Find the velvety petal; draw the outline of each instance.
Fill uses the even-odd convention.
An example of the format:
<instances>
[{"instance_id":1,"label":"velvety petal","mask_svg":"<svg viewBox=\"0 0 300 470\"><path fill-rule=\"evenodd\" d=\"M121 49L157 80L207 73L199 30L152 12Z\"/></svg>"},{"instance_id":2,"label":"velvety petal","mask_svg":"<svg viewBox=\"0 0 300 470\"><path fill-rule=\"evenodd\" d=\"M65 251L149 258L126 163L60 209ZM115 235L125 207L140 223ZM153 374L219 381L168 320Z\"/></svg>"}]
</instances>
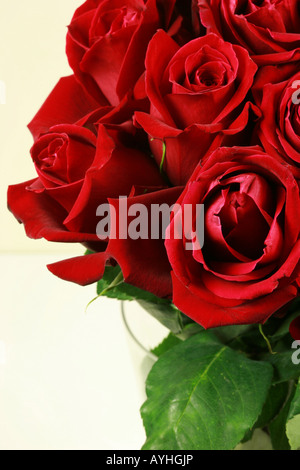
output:
<instances>
[{"instance_id":1,"label":"velvety petal","mask_svg":"<svg viewBox=\"0 0 300 470\"><path fill-rule=\"evenodd\" d=\"M66 211L58 204L53 200L44 192L36 193L25 188L30 187L36 180L32 180L18 185L10 186L8 190L8 206L11 211L19 222L24 224L27 236L35 239L44 238L50 241L59 242L68 242L77 243L92 241L98 241L96 234L72 232L67 230L63 223L66 216Z\"/></svg>"},{"instance_id":2,"label":"velvety petal","mask_svg":"<svg viewBox=\"0 0 300 470\"><path fill-rule=\"evenodd\" d=\"M80 81L88 93L95 98L98 103L103 105L108 104L103 94L92 77L85 73L81 69L81 62L85 54L89 48L89 32L92 21L101 2L104 3L100 0L88 0L76 10L70 25L68 27L68 32L66 40L66 51L69 63L69 64L78 80Z\"/></svg>"},{"instance_id":3,"label":"velvety petal","mask_svg":"<svg viewBox=\"0 0 300 470\"><path fill-rule=\"evenodd\" d=\"M272 296L268 296L246 303L232 302L228 305L224 299L219 299L219 305L215 296L211 294L210 303L206 297L207 291L202 287L198 287L197 290L193 290L188 286L183 285L178 278L172 273L173 291L173 302L180 310L205 328L211 328L229 325L249 324L258 323L265 323L269 317L290 301L296 297L297 293L297 289L292 286L288 286L275 292Z\"/></svg>"},{"instance_id":4,"label":"velvety petal","mask_svg":"<svg viewBox=\"0 0 300 470\"><path fill-rule=\"evenodd\" d=\"M92 164L95 156L96 144L96 136L89 130L80 126L69 124L63 124L51 127L47 133L39 138L31 149L31 155L35 164L38 174L45 187L49 189L75 182L84 179L85 173Z\"/></svg>"},{"instance_id":5,"label":"velvety petal","mask_svg":"<svg viewBox=\"0 0 300 470\"><path fill-rule=\"evenodd\" d=\"M105 36L95 43L86 53L81 63L81 70L93 78L95 82L110 104L114 106L118 105L120 101L116 91L119 76L125 55L128 48L133 31L132 28L126 28L121 30L111 37Z\"/></svg>"},{"instance_id":6,"label":"velvety petal","mask_svg":"<svg viewBox=\"0 0 300 470\"><path fill-rule=\"evenodd\" d=\"M67 281L73 282L82 286L92 284L100 280L103 276L106 264L109 258L108 252L98 253L82 256L61 261L51 264L47 266L50 272L60 278Z\"/></svg>"},{"instance_id":7,"label":"velvety petal","mask_svg":"<svg viewBox=\"0 0 300 470\"><path fill-rule=\"evenodd\" d=\"M147 0L146 7L142 15L143 17L138 28L133 35L126 53L120 73L117 85L117 93L120 99L124 97L128 91L133 88L136 83L145 70L145 57L148 45L152 37L155 33L160 23L160 19L157 7L157 0ZM167 5L166 8L168 10Z\"/></svg>"},{"instance_id":8,"label":"velvety petal","mask_svg":"<svg viewBox=\"0 0 300 470\"><path fill-rule=\"evenodd\" d=\"M300 340L300 317L296 317L298 318L294 319L290 325L289 330L292 337L296 340Z\"/></svg>"},{"instance_id":9,"label":"velvety petal","mask_svg":"<svg viewBox=\"0 0 300 470\"><path fill-rule=\"evenodd\" d=\"M300 161L300 143L298 119L298 105L293 103L293 94L298 92L296 86L300 78L298 70L299 66L292 64L288 64L279 68L271 67L265 67L267 78L270 83L267 83L262 71L259 75L255 87L255 97L262 111L262 119L258 122L257 134L267 152L273 155L279 155L289 163L294 165L294 170L296 175Z\"/></svg>"},{"instance_id":10,"label":"velvety petal","mask_svg":"<svg viewBox=\"0 0 300 470\"><path fill-rule=\"evenodd\" d=\"M266 7L262 7L259 9L257 9L253 12L246 15L247 21L257 26L261 26L263 28L268 28L274 31L286 32L283 19L278 11L274 8L272 10Z\"/></svg>"},{"instance_id":11,"label":"velvety petal","mask_svg":"<svg viewBox=\"0 0 300 470\"><path fill-rule=\"evenodd\" d=\"M50 198L58 202L66 211L68 214L72 209L78 197L82 188L83 180L82 180L69 184L45 189L43 186L43 190L48 194Z\"/></svg>"},{"instance_id":12,"label":"velvety petal","mask_svg":"<svg viewBox=\"0 0 300 470\"><path fill-rule=\"evenodd\" d=\"M266 65L274 65L274 63L279 64L285 64L298 61L298 57L300 52L300 49L298 45L294 50L276 53L259 55L253 55L252 58L259 67Z\"/></svg>"},{"instance_id":13,"label":"velvety petal","mask_svg":"<svg viewBox=\"0 0 300 470\"><path fill-rule=\"evenodd\" d=\"M157 0L157 4L158 8L163 10L164 12L164 18L165 16L163 23L166 27L167 28L169 26L176 2L176 0Z\"/></svg>"},{"instance_id":14,"label":"velvety petal","mask_svg":"<svg viewBox=\"0 0 300 470\"><path fill-rule=\"evenodd\" d=\"M222 134L225 136L233 136L234 141L230 144L226 143L226 146L238 145L242 145L246 138L246 141L249 141L249 131L247 127L249 123L251 127L251 120L253 124L253 122L257 121L260 116L261 118L261 112L259 108L250 102L246 102L246 103L243 109L239 108L240 114L239 112L238 117L230 122L230 119L227 117L222 125ZM231 116L236 115L234 112Z\"/></svg>"},{"instance_id":15,"label":"velvety petal","mask_svg":"<svg viewBox=\"0 0 300 470\"><path fill-rule=\"evenodd\" d=\"M98 108L99 104L85 92L73 75L72 76L61 78L56 86L43 105L28 126L35 140L42 134L46 133L52 126L63 123L66 124L75 124L80 118Z\"/></svg>"},{"instance_id":16,"label":"velvety petal","mask_svg":"<svg viewBox=\"0 0 300 470\"><path fill-rule=\"evenodd\" d=\"M172 290L170 273L171 269L165 249L163 239L156 240L150 237L147 239L140 239L134 240L128 237L125 239L110 239L108 247L108 251L121 267L125 280L129 283L143 289L147 290L160 297L170 297ZM142 204L146 207L150 218L152 204L167 204L171 207L180 195L182 188L173 188L154 192L127 199L128 208L135 204ZM123 215L123 206L120 206L119 200L110 200L116 211L116 226L113 224L111 230L117 234L119 233L119 227L120 209ZM131 218L130 217L126 229L130 224ZM147 227L150 227L151 219Z\"/></svg>"},{"instance_id":17,"label":"velvety petal","mask_svg":"<svg viewBox=\"0 0 300 470\"><path fill-rule=\"evenodd\" d=\"M203 25L206 27L208 32L213 32L219 34L223 39L232 43L237 44L248 50L253 59L259 66L269 64L288 63L296 48L299 48L300 41L299 26L299 16L298 7L291 7L290 2L281 2L274 8L273 2L260 4L245 2L238 3L225 0L198 0L199 15ZM252 4L253 9L246 8Z\"/></svg>"},{"instance_id":18,"label":"velvety petal","mask_svg":"<svg viewBox=\"0 0 300 470\"><path fill-rule=\"evenodd\" d=\"M181 131L175 127L170 127L163 122L156 119L153 116L138 112L135 115L136 122L141 125L148 134L150 138L150 146L156 161L159 167L162 161L164 152L163 147L163 142L165 142L166 148L166 153L164 161L164 169L170 180L174 185L181 185L186 183L199 162L207 154L214 149L220 146L223 136L216 133L221 131L223 125L210 126L211 130L216 132L211 134L207 130L207 126L193 125L188 128L184 131ZM182 157L183 153L185 157L183 161Z\"/></svg>"},{"instance_id":19,"label":"velvety petal","mask_svg":"<svg viewBox=\"0 0 300 470\"><path fill-rule=\"evenodd\" d=\"M247 94L253 83L254 77L257 70L257 67L254 62L250 59L249 55L246 50L236 45L233 49L237 57L239 65L236 78L235 83L236 90L232 98L220 115L218 116L217 120L220 121L228 114L240 104L245 98ZM244 70L248 70L246 76L245 75Z\"/></svg>"},{"instance_id":20,"label":"velvety petal","mask_svg":"<svg viewBox=\"0 0 300 470\"><path fill-rule=\"evenodd\" d=\"M167 137L176 137L181 134L181 130L171 126L160 120L148 114L141 112L135 112L135 121L147 132L149 136L157 138L162 140Z\"/></svg>"},{"instance_id":21,"label":"velvety petal","mask_svg":"<svg viewBox=\"0 0 300 470\"><path fill-rule=\"evenodd\" d=\"M214 294L222 298L228 299L251 300L273 293L280 285L279 281L284 278L289 278L296 268L300 258L300 244L298 243L291 252L286 262L273 274L267 278L259 282L254 283L252 282L242 284L238 282L229 282L216 277L207 272L203 272L202 281L207 289Z\"/></svg>"},{"instance_id":22,"label":"velvety petal","mask_svg":"<svg viewBox=\"0 0 300 470\"><path fill-rule=\"evenodd\" d=\"M153 107L153 113L155 117L165 122L168 126L175 127L175 124L169 112L167 107L164 103L163 96L168 90L164 89L167 84L163 84L161 89L160 77L163 76L165 70L173 55L179 50L179 46L163 30L159 30L150 41L146 57L146 91L151 103Z\"/></svg>"},{"instance_id":23,"label":"velvety petal","mask_svg":"<svg viewBox=\"0 0 300 470\"><path fill-rule=\"evenodd\" d=\"M133 185L160 186L164 183L158 169L151 158L136 149L127 148L118 143L109 135L109 131L101 125L99 130L96 154L94 162L91 168L87 171L81 191L77 200L65 221L66 226L71 230L79 231L86 230L90 231L94 234L96 225L96 210L99 205L106 202L108 197L112 198L129 195L131 189Z\"/></svg>"}]
</instances>

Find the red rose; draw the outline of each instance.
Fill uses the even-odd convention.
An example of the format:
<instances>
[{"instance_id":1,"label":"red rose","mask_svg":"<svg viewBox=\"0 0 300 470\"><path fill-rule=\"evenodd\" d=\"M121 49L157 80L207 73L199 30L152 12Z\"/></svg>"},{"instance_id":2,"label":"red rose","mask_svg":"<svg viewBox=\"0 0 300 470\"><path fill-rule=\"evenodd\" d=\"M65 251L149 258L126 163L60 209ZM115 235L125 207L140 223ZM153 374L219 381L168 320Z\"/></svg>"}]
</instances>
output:
<instances>
[{"instance_id":1,"label":"red rose","mask_svg":"<svg viewBox=\"0 0 300 470\"><path fill-rule=\"evenodd\" d=\"M291 336L296 340L300 340L300 316L299 316L291 322L289 329Z\"/></svg>"},{"instance_id":2,"label":"red rose","mask_svg":"<svg viewBox=\"0 0 300 470\"><path fill-rule=\"evenodd\" d=\"M263 67L258 76L255 87L255 94L257 97L257 102L262 112L262 116L257 129L257 134L266 152L271 155L280 156L295 166L300 164L300 98L300 84L299 61L294 65L292 64L281 68L277 67Z\"/></svg>"},{"instance_id":3,"label":"red rose","mask_svg":"<svg viewBox=\"0 0 300 470\"><path fill-rule=\"evenodd\" d=\"M67 39L67 53L70 65L76 76L84 85L90 93L102 102L104 96L111 105L117 105L130 89L131 91L144 71L144 59L149 41L158 28L168 26L174 7L175 0L168 0L162 3L158 0L87 0L82 6L77 9L70 24Z\"/></svg>"},{"instance_id":4,"label":"red rose","mask_svg":"<svg viewBox=\"0 0 300 470\"><path fill-rule=\"evenodd\" d=\"M258 147L219 148L212 154L204 166L196 169L178 202L181 206L184 215L187 205L205 204L205 239L203 249L197 241L197 237L193 239L194 247L192 251L186 250L185 239L177 240L173 234L181 217L180 211L176 212L170 226L166 244L169 259L173 269L173 301L177 307L194 320L206 328L234 324L248 324L264 322L273 314L297 296L300 270L300 246L299 235L300 227L298 214L300 210L300 198L298 185L288 164L266 154ZM193 220L193 230L197 221Z\"/></svg>"},{"instance_id":5,"label":"red rose","mask_svg":"<svg viewBox=\"0 0 300 470\"><path fill-rule=\"evenodd\" d=\"M253 83L253 79L257 68L245 49L226 43L214 34L193 40L180 48L162 29L154 36L149 45L146 60L146 91L151 104L150 115L145 113L136 113L136 120L150 136L150 144L158 165L162 164L163 152L162 142L166 143L166 153L164 161L164 169L173 185L185 184L199 162L211 148L220 146L221 142L225 143L240 142L245 143L251 136L242 134L248 124L249 110L257 111L254 105L246 101L246 97Z\"/></svg>"},{"instance_id":6,"label":"red rose","mask_svg":"<svg viewBox=\"0 0 300 470\"><path fill-rule=\"evenodd\" d=\"M160 188L164 183L158 169L152 159L142 151L136 149L137 135L131 121L118 122L126 116L127 110L106 108L95 109L87 100L82 88L74 82L72 77L61 80L30 124L35 140L31 153L38 175L36 179L10 187L8 191L8 206L18 220L24 224L28 236L32 238L44 238L50 241L61 242L78 242L98 251L94 258L84 261L84 268L76 270L70 260L60 264L60 276L84 284L94 282L100 278L104 271L105 263L109 257L106 251L108 240L100 241L96 233L96 227L99 220L96 215L96 209L101 204L107 203L109 198L130 195L133 185L141 185ZM65 124L53 125L56 116ZM80 116L80 109L89 113L85 116ZM98 124L94 121L100 117ZM77 95L71 95L75 90Z\"/></svg>"},{"instance_id":7,"label":"red rose","mask_svg":"<svg viewBox=\"0 0 300 470\"><path fill-rule=\"evenodd\" d=\"M298 0L266 0L258 2L253 0L237 0L233 1L223 0L195 0L198 4L200 18L202 23L207 29L208 32L213 32L220 35L226 41L243 46L248 50L252 58L259 66L269 64L288 63L294 60L294 54L295 50L300 48L300 13Z\"/></svg>"},{"instance_id":8,"label":"red rose","mask_svg":"<svg viewBox=\"0 0 300 470\"><path fill-rule=\"evenodd\" d=\"M88 130L77 126L60 125L51 128L49 132L37 140L32 149L32 154L39 177L31 181L15 186L11 186L9 190L9 204L10 208L17 218L25 224L28 236L39 238L51 228L48 222L44 225L44 220L41 216L44 200L46 213L52 219L55 226L60 225L63 240L59 240L58 234L53 240L51 235L45 236L49 241L73 241L71 233L75 234L76 241L99 241L96 235L96 210L99 204L107 202L108 197L116 197L129 194L133 185L138 184L149 186L161 186L162 180L157 169L149 157L138 150L124 146L117 133L102 125L99 126L99 132L97 137ZM62 217L56 217L57 212Z\"/></svg>"},{"instance_id":9,"label":"red rose","mask_svg":"<svg viewBox=\"0 0 300 470\"><path fill-rule=\"evenodd\" d=\"M78 196L82 187L82 183L88 170L94 164L97 142L97 138L91 131L83 127L75 125L65 124L51 127L48 132L40 137L31 149L31 155L39 177L32 185L28 187L28 190L39 193L44 191L69 211L72 207Z\"/></svg>"}]
</instances>

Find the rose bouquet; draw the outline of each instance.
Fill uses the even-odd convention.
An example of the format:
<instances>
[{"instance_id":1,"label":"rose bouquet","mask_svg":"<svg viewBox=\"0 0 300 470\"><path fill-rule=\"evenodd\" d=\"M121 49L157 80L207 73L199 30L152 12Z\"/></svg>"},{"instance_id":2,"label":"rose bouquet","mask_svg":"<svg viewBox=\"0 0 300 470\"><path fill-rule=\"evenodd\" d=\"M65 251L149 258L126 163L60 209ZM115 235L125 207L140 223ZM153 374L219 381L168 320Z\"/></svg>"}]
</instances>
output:
<instances>
[{"instance_id":1,"label":"rose bouquet","mask_svg":"<svg viewBox=\"0 0 300 470\"><path fill-rule=\"evenodd\" d=\"M147 399L141 410L147 437L144 449L164 450L235 449L239 443L249 441L255 429L262 429L269 435L274 449L298 449L300 445L300 308L299 304L300 270L300 2L296 0L235 1L219 0L87 0L75 13L68 28L66 50L73 75L61 79L29 125L34 140L31 155L37 174L31 181L9 187L8 204L11 211L24 226L28 236L56 242L80 243L88 249L84 255L47 266L51 272L62 279L84 285L96 283L98 294L128 301L134 300L171 331L155 352L158 358L146 381Z\"/></svg>"}]
</instances>

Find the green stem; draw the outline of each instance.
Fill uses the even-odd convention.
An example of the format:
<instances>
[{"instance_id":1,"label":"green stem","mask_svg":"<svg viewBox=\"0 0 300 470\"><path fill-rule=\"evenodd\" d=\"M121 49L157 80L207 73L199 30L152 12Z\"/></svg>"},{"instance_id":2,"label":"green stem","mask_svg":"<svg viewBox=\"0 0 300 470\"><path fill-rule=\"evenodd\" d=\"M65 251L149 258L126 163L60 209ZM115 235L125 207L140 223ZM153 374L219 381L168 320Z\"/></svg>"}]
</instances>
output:
<instances>
[{"instance_id":1,"label":"green stem","mask_svg":"<svg viewBox=\"0 0 300 470\"><path fill-rule=\"evenodd\" d=\"M272 348L271 344L269 340L265 334L264 332L261 324L259 324L259 330L262 336L266 342L266 343L268 347L268 349L270 353L271 354L273 355L278 354L272 350Z\"/></svg>"},{"instance_id":2,"label":"green stem","mask_svg":"<svg viewBox=\"0 0 300 470\"><path fill-rule=\"evenodd\" d=\"M120 271L120 272L116 277L111 283L109 286L104 289L103 290L102 292L89 302L87 306L85 310L86 312L90 305L100 297L104 296L105 295L111 290L116 287L120 285L124 282L122 271Z\"/></svg>"},{"instance_id":3,"label":"green stem","mask_svg":"<svg viewBox=\"0 0 300 470\"><path fill-rule=\"evenodd\" d=\"M160 165L160 173L164 172L163 171L163 166L165 161L166 153L166 144L163 140L162 146L163 144L163 150L162 159Z\"/></svg>"}]
</instances>

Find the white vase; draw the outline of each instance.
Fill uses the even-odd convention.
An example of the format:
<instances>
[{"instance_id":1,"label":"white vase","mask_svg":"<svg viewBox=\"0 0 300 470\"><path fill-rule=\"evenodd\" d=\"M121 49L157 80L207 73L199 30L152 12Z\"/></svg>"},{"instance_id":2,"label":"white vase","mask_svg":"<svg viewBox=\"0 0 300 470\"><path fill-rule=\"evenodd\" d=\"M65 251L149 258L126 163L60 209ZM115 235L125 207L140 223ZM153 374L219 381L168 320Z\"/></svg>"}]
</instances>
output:
<instances>
[{"instance_id":1,"label":"white vase","mask_svg":"<svg viewBox=\"0 0 300 470\"><path fill-rule=\"evenodd\" d=\"M168 335L170 331L162 325L136 302L129 301L125 302L121 302L121 312L130 353L138 386L140 397L143 402L146 398L145 385L147 377L157 358L152 352Z\"/></svg>"}]
</instances>

